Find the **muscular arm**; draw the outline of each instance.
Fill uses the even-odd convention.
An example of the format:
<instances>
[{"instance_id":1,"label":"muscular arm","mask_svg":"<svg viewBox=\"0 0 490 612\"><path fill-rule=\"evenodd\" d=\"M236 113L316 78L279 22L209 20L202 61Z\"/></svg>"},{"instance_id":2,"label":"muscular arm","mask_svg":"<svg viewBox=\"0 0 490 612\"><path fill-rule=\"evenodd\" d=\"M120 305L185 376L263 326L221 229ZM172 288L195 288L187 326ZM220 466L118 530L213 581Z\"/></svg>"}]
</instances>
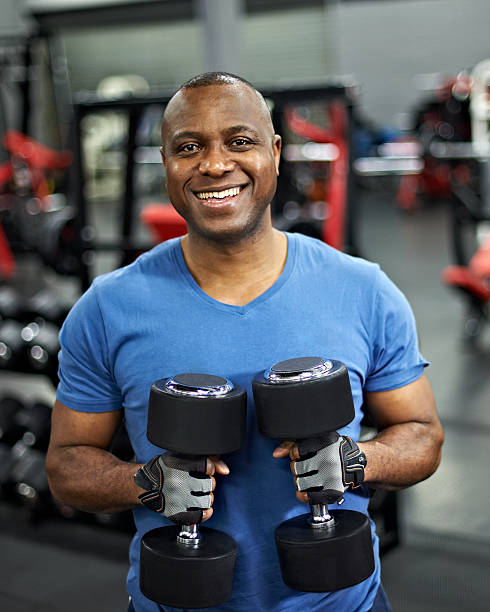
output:
<instances>
[{"instance_id":1,"label":"muscular arm","mask_svg":"<svg viewBox=\"0 0 490 612\"><path fill-rule=\"evenodd\" d=\"M57 401L53 407L51 437L46 462L46 467L51 490L55 498L62 502L88 512L116 512L129 509L141 504L137 497L143 491L133 483L133 476L141 464L123 462L106 450L121 420L121 411L91 413L74 411Z\"/></svg>"},{"instance_id":2,"label":"muscular arm","mask_svg":"<svg viewBox=\"0 0 490 612\"><path fill-rule=\"evenodd\" d=\"M109 445L122 417L120 411L92 413L74 411L56 400L53 410L51 436L46 462L46 466L50 488L54 497L64 503L85 511L111 513L130 509L142 504L137 496L145 491L134 483L133 476L143 464L124 462L107 451ZM207 457L207 473L212 479L212 489L215 487L214 473L225 475L230 472L225 463L217 456ZM209 508L203 511L203 522L212 516L213 509Z\"/></svg>"},{"instance_id":3,"label":"muscular arm","mask_svg":"<svg viewBox=\"0 0 490 612\"><path fill-rule=\"evenodd\" d=\"M359 448L366 454L367 462L364 483L373 488L382 488L394 490L407 487L427 478L432 475L439 465L444 434L436 412L435 404L431 388L425 374L421 378L403 387L390 391L365 393L365 406L379 431L375 438L367 442L358 443ZM274 457L285 457L289 455L292 460L299 459L298 446L293 442L285 440L274 452ZM307 502L307 493L297 491L296 496L300 501Z\"/></svg>"},{"instance_id":4,"label":"muscular arm","mask_svg":"<svg viewBox=\"0 0 490 612\"><path fill-rule=\"evenodd\" d=\"M431 388L425 375L404 387L390 391L365 393L365 406L379 432L373 440L357 444L366 453L367 463L365 474L365 483L374 488L399 489L412 485L431 476L439 465L444 434L437 413Z\"/></svg>"}]
</instances>

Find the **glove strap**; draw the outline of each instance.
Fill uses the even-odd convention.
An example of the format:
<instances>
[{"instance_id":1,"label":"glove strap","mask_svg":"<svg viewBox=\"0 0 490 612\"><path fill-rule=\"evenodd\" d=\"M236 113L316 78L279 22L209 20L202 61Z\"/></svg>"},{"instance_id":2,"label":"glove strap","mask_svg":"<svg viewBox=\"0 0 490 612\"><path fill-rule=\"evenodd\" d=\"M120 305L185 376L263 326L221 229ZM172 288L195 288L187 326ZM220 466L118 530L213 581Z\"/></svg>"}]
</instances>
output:
<instances>
[{"instance_id":1,"label":"glove strap","mask_svg":"<svg viewBox=\"0 0 490 612\"><path fill-rule=\"evenodd\" d=\"M163 472L158 462L158 455L138 470L134 476L134 482L141 488L145 489L145 493L140 494L138 498L148 508L156 512L163 513L165 508L165 499L162 492L163 482Z\"/></svg>"},{"instance_id":2,"label":"glove strap","mask_svg":"<svg viewBox=\"0 0 490 612\"><path fill-rule=\"evenodd\" d=\"M364 472L367 461L365 453L360 450L358 446L350 437L342 436L340 447L340 451L342 459L343 475L344 484L351 489L359 487L362 483L364 479Z\"/></svg>"}]
</instances>

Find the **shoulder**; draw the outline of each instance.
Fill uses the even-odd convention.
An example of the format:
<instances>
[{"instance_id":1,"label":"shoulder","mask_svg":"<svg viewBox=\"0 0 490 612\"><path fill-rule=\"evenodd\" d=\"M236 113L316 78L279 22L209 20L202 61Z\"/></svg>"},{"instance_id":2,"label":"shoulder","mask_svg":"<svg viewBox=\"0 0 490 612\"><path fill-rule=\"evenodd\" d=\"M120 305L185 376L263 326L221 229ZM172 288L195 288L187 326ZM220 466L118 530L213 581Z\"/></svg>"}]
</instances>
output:
<instances>
[{"instance_id":1,"label":"shoulder","mask_svg":"<svg viewBox=\"0 0 490 612\"><path fill-rule=\"evenodd\" d=\"M300 234L287 234L289 242L296 250L298 263L304 271L308 269L319 275L323 273L328 274L329 279L335 278L339 281L343 281L352 285L360 283L364 286L375 287L380 283L382 274L378 264L359 257L347 254L332 247L320 240Z\"/></svg>"}]
</instances>

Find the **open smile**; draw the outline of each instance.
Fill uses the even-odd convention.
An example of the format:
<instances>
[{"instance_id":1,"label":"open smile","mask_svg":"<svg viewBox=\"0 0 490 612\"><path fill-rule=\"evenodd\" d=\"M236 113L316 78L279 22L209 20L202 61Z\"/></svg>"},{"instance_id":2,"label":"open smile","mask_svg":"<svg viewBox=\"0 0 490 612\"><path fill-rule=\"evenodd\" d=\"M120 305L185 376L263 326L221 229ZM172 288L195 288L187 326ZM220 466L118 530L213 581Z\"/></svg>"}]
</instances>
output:
<instances>
[{"instance_id":1,"label":"open smile","mask_svg":"<svg viewBox=\"0 0 490 612\"><path fill-rule=\"evenodd\" d=\"M218 205L223 205L234 201L246 187L246 185L242 186L237 186L227 187L224 189L209 191L194 191L194 195L201 201L206 204L215 206Z\"/></svg>"}]
</instances>

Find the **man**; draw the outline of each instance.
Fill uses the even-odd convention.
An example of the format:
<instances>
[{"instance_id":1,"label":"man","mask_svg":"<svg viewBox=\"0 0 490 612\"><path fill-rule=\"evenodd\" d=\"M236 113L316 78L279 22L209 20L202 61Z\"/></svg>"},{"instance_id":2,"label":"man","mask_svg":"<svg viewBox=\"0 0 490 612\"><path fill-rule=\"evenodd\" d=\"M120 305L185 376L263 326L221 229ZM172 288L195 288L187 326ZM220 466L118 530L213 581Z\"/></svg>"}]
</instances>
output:
<instances>
[{"instance_id":1,"label":"man","mask_svg":"<svg viewBox=\"0 0 490 612\"><path fill-rule=\"evenodd\" d=\"M390 610L381 587L377 540L374 534L376 571L361 584L333 593L299 593L283 585L273 542L273 529L284 519L304 512L305 492L296 491L286 457L298 458L297 446L286 440L279 446L259 435L253 416L252 377L276 362L298 356L318 355L347 364L357 417L338 433L358 441L363 410L368 410L380 432L374 440L357 445L367 458L363 487L345 493L345 507L367 513L368 487L403 488L430 476L439 464L443 435L418 349L414 321L406 300L376 265L347 256L312 238L276 231L271 224L270 202L275 192L281 146L263 97L246 81L225 73L210 73L196 77L181 87L166 107L162 127L162 155L170 200L187 222L188 235L159 245L129 266L99 278L73 308L61 332L60 375L47 467L53 495L66 503L88 511L116 512L133 507L137 533L130 550L131 566L127 583L135 611L171 610L142 597L138 584L139 539L147 530L169 523L162 515L170 495L165 478L162 487L154 485L155 470L171 471L161 450L149 443L146 436L146 406L151 382L183 372L201 372L226 377L247 388L250 407L246 448L223 458L208 457L206 470L215 493L208 496L202 519L236 538L239 548L232 599L216 609L232 611L334 610L340 612ZM123 415L138 463L124 463L107 452L108 444ZM343 470L341 457L337 457L336 482ZM148 491L159 504L148 503ZM325 475L324 487L331 485Z\"/></svg>"}]
</instances>

